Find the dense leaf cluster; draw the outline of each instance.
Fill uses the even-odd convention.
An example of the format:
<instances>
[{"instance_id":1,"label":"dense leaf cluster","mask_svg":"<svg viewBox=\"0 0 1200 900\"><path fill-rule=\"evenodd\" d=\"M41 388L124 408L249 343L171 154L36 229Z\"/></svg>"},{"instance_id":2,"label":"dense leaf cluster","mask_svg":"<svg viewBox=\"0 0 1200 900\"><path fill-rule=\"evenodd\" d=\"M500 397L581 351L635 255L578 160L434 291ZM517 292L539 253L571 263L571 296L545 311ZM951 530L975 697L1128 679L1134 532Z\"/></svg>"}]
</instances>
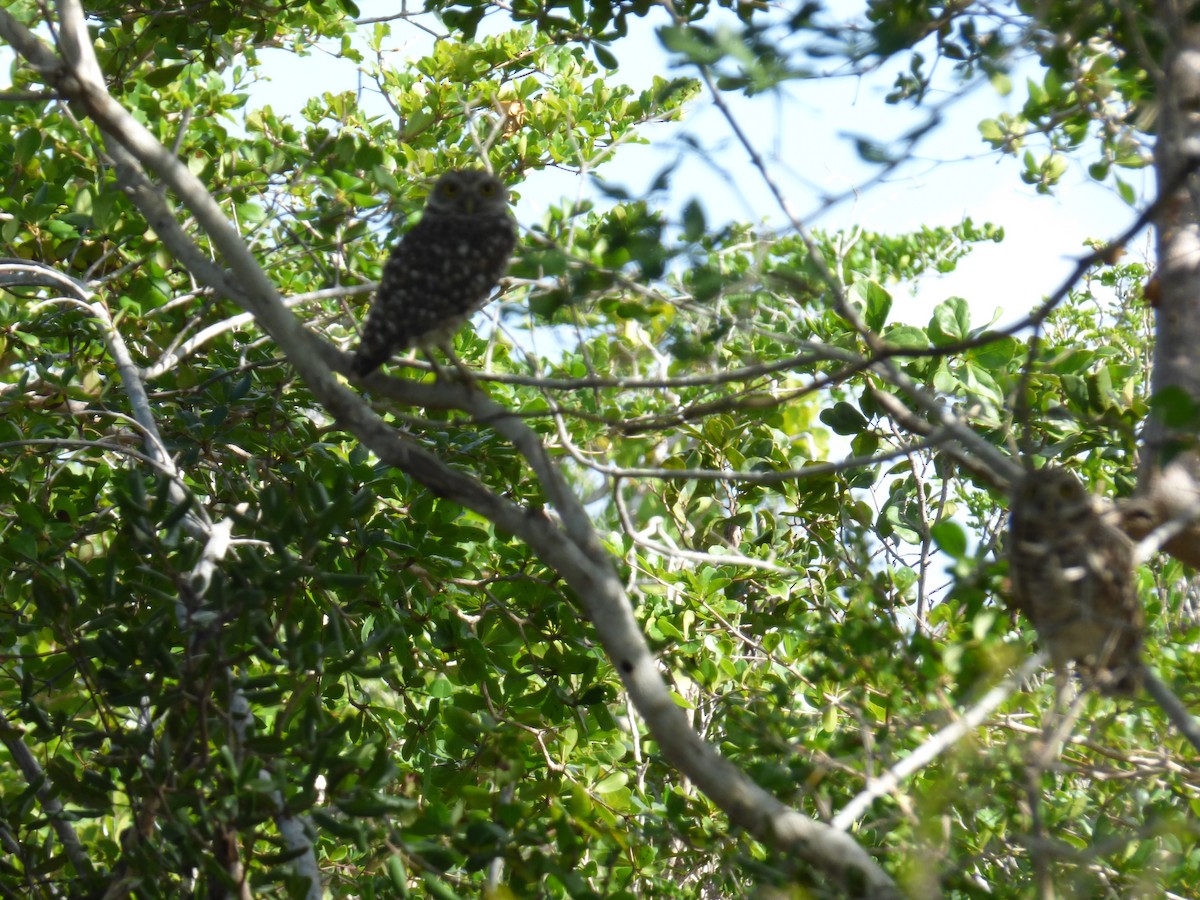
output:
<instances>
[{"instance_id":1,"label":"dense leaf cluster","mask_svg":"<svg viewBox=\"0 0 1200 900\"><path fill-rule=\"evenodd\" d=\"M614 897L731 896L771 887L832 895L821 874L730 832L722 813L669 767L626 704L622 684L557 573L520 541L372 458L322 408L246 315L203 287L131 206L93 128L51 98L0 107L0 228L4 257L51 266L87 285L133 353L176 476L151 461L99 318L41 286L0 291L0 737L0 885L6 893L97 895L120 878L138 896L222 895L240 858L256 895L305 896L280 820L305 815L332 896ZM1150 410L1141 265L1103 266L1046 319L1038 344L973 320L969 300L953 296L916 312L910 289L1003 232L971 221L902 235L776 232L755 224L710 222L699 196L674 220L656 200L610 192L607 201L557 202L525 234L496 318L460 332L455 350L493 400L531 423L584 498L691 723L767 790L811 817L830 818L886 767L916 750L1027 653L1033 635L1004 609L1003 492L913 425L911 379L1001 452L1059 459L1121 495L1131 492L1137 428ZM471 40L491 4L443 4L443 23L457 31L405 65L384 64L388 27L350 43L352 4L214 3L188 7L101 5L89 10L110 90L205 182L277 286L312 330L346 347L386 252L436 173L487 158L519 196L543 169L591 172L652 123L678 119L698 91L692 79L660 79L639 95L597 70L647 4L514 4L515 29ZM869 808L854 833L914 895L1026 896L1037 853L1069 895L1190 890L1200 879L1192 771L1153 709L1088 696L1074 737L1053 767L1030 763L1054 685L1040 677L982 729ZM1099 130L1107 165L1133 165L1144 130L1105 110L1141 103L1141 72L1110 51L1124 34L1074 17L1070 51L1055 56L1020 119L980 126L994 148L1015 153L1028 132L1045 131L1054 151L1029 169L1049 188L1061 157ZM810 74L811 57L762 48L783 25L739 3L745 31L707 29L708 4L677 4L665 47L749 94ZM538 516L554 515L524 461L487 423L375 400L421 446ZM853 65L934 40L943 56L997 75L1014 24L987 32L954 6L872 2ZM305 48L320 39L357 58L395 115L370 115L354 95L321 93L290 119L250 100L265 48ZM1173 562L1141 575L1154 622L1150 657L1180 685L1200 677L1184 648L1196 640L1185 573ZM194 515L232 523L233 544L213 573L198 581L207 548L188 528ZM829 51L833 27L805 4L785 25ZM55 818L72 824L93 867L86 872L61 851ZM1060 13L1040 11L1021 33L1037 47ZM902 89L915 98L928 86L916 61ZM13 743L28 747L45 778L21 768ZM33 73L18 66L15 87L39 88ZM433 381L417 363L393 371Z\"/></svg>"}]
</instances>

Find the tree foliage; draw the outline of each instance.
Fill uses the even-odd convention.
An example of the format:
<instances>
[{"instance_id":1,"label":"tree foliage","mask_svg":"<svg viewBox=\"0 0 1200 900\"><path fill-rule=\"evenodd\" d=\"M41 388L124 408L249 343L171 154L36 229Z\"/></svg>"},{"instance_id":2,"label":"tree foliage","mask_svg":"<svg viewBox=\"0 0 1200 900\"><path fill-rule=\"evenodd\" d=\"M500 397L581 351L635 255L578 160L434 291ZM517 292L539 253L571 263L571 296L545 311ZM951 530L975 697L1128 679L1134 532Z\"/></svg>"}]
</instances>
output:
<instances>
[{"instance_id":1,"label":"tree foliage","mask_svg":"<svg viewBox=\"0 0 1200 900\"><path fill-rule=\"evenodd\" d=\"M1102 697L1026 664L1037 638L1004 604L1007 486L1024 466L1056 461L1138 513L1140 428L1154 417L1172 428L1174 454L1191 453L1197 402L1153 378L1153 313L1140 296L1153 271L1098 244L1073 282L1012 326L976 321L969 298L948 297L919 317L897 299L1004 232L973 220L900 234L712 221L701 196L665 172L644 197L620 187L622 149L714 97L739 135L724 94L796 90L832 59L858 73L900 66L890 102L917 107L985 78L1005 90L1015 53L1033 52L1044 68L1021 112L980 123L983 146L1024 157L1024 180L1053 193L1070 156L1144 207L1118 170L1144 166L1171 32L1165 15L1070 2L1008 9L878 0L859 22L839 23L812 3L769 13L757 3L676 5L659 38L681 67L639 93L618 82L614 52L649 4L511 4L437 3L429 13L360 24L354 4L93 5L85 14L70 0L53 11L19 2L0 13L0 33L15 52L11 86L0 101L0 410L0 761L0 884L6 895L384 897L886 896L1192 896L1200 877L1192 750L1154 704ZM455 338L472 383L416 357L347 390L341 371L383 260L438 172L487 162L521 199L547 169L607 177L590 199L563 199L529 222L498 304ZM1194 590L1184 564L1163 554L1138 574L1150 619L1146 662L1193 703ZM380 116L354 94L314 93L295 117L254 101L267 49L309 54L316 45L355 62L391 112ZM859 146L885 172L901 164L933 119L900 148ZM420 27L440 33L400 65L389 49ZM121 118L99 100L82 34Z\"/></svg>"}]
</instances>

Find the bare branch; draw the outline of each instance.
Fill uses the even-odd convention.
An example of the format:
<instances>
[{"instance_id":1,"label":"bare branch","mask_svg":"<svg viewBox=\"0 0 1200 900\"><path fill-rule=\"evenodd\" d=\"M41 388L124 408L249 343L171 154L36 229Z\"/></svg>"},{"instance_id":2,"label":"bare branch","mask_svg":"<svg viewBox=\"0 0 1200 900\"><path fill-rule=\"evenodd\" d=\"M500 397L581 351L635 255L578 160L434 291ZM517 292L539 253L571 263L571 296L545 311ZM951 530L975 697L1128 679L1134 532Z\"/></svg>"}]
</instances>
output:
<instances>
[{"instance_id":1,"label":"bare branch","mask_svg":"<svg viewBox=\"0 0 1200 900\"><path fill-rule=\"evenodd\" d=\"M24 742L23 735L19 728L8 721L6 717L0 716L0 739L21 771L27 784L33 788L50 823L77 873L81 876L93 875L93 866L67 816L48 777Z\"/></svg>"},{"instance_id":2,"label":"bare branch","mask_svg":"<svg viewBox=\"0 0 1200 900\"><path fill-rule=\"evenodd\" d=\"M770 362L694 375L658 378L640 378L613 376L593 376L574 378L556 378L505 373L485 373L478 376L478 380L535 387L544 390L573 391L586 389L607 388L622 390L672 390L689 387L713 387L725 384L753 381L772 375L823 362L848 359L853 356L837 348L815 347L802 353Z\"/></svg>"},{"instance_id":3,"label":"bare branch","mask_svg":"<svg viewBox=\"0 0 1200 900\"><path fill-rule=\"evenodd\" d=\"M193 355L204 345L223 334L254 323L256 318L250 313L240 313L203 328L176 348L167 352L156 362L145 370L145 380L152 380L171 370L180 363ZM367 284L348 287L339 287L315 291L293 296L282 301L289 310L308 302L332 297L351 296L363 293L368 293L375 289L375 285Z\"/></svg>"},{"instance_id":4,"label":"bare branch","mask_svg":"<svg viewBox=\"0 0 1200 900\"><path fill-rule=\"evenodd\" d=\"M59 95L54 92L46 91L4 91L0 93L0 102L25 103L54 100L59 99Z\"/></svg>"},{"instance_id":5,"label":"bare branch","mask_svg":"<svg viewBox=\"0 0 1200 900\"><path fill-rule=\"evenodd\" d=\"M36 71L50 82L54 82L64 75L66 70L64 63L51 48L22 24L11 13L0 7L0 34L10 45L16 53L30 63Z\"/></svg>"},{"instance_id":6,"label":"bare branch","mask_svg":"<svg viewBox=\"0 0 1200 900\"><path fill-rule=\"evenodd\" d=\"M192 270L202 281L242 304L276 342L329 413L388 464L407 472L432 490L482 514L501 528L527 541L546 563L561 573L583 603L632 700L668 758L720 806L735 824L783 851L795 853L875 898L898 896L894 883L862 847L843 833L794 812L752 782L693 731L683 710L676 704L639 629L627 597L581 503L568 488L535 434L518 418L475 392L464 409L504 434L527 459L563 520L562 529L544 514L526 511L451 468L390 428L357 396L336 380L329 366L342 364L345 356L307 332L286 308L268 278L200 181L106 93L90 44L79 0L61 0L62 46L72 72L64 78L61 63L51 68L58 87L98 123L115 158L124 148L139 166L163 179L203 228L229 268L228 274L207 263ZM192 249L177 226L163 220L164 203L128 164L131 195L173 251ZM0 29L16 23L10 16L3 17Z\"/></svg>"},{"instance_id":7,"label":"bare branch","mask_svg":"<svg viewBox=\"0 0 1200 900\"><path fill-rule=\"evenodd\" d=\"M1200 751L1200 725L1169 687L1143 664L1143 676L1145 689L1158 704L1171 722L1196 750Z\"/></svg>"},{"instance_id":8,"label":"bare branch","mask_svg":"<svg viewBox=\"0 0 1200 900\"><path fill-rule=\"evenodd\" d=\"M958 719L944 728L878 778L869 778L867 787L842 808L832 821L832 826L839 829L848 829L865 813L874 800L896 789L903 780L923 768L985 721L992 711L1018 690L1022 682L1045 663L1047 657L1044 651L1040 651L1027 659L1009 676L990 690Z\"/></svg>"},{"instance_id":9,"label":"bare branch","mask_svg":"<svg viewBox=\"0 0 1200 900\"><path fill-rule=\"evenodd\" d=\"M613 496L619 518L625 531L636 545L661 556L714 566L734 566L757 569L783 575L799 574L794 568L780 566L769 561L747 557L735 552L727 554L715 554L687 550L650 540L642 532L637 529L632 521L619 482L614 485Z\"/></svg>"}]
</instances>

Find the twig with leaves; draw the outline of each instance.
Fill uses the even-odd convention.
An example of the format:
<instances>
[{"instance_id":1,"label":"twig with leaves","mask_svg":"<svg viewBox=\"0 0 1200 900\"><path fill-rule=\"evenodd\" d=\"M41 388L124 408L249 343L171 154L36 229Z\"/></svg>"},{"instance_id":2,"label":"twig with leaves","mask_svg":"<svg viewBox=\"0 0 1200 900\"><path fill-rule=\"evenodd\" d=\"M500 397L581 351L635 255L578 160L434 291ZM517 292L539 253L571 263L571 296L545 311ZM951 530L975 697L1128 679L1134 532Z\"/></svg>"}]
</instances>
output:
<instances>
[{"instance_id":1,"label":"twig with leaves","mask_svg":"<svg viewBox=\"0 0 1200 900\"><path fill-rule=\"evenodd\" d=\"M474 392L463 388L460 407L507 437L531 466L560 519L520 507L454 469L382 421L358 395L337 381L329 365L342 366L345 356L307 332L288 309L203 184L109 96L87 37L83 12L76 0L61 0L63 57L59 57L6 12L0 9L0 33L79 110L100 124L111 155L124 157L126 188L163 241L201 282L242 305L277 343L328 412L385 463L401 469L434 491L475 511L529 543L547 564L560 573L584 605L633 702L667 758L728 814L731 821L782 851L795 854L872 898L898 897L895 884L862 847L845 834L791 810L746 777L694 731L666 685L636 621L629 600L583 506L571 492L536 435L519 419ZM197 258L195 245L184 235L162 195L148 185L145 172L160 177L208 235L227 270Z\"/></svg>"}]
</instances>

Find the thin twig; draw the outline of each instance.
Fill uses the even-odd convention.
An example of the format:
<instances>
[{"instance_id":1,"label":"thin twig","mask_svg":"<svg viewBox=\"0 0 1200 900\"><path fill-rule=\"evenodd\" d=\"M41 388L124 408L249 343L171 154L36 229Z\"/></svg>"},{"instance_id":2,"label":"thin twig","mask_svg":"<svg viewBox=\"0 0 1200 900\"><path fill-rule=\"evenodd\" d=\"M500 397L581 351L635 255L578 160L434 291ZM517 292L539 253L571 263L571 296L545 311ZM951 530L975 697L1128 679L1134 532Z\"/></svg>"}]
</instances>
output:
<instances>
[{"instance_id":1,"label":"thin twig","mask_svg":"<svg viewBox=\"0 0 1200 900\"><path fill-rule=\"evenodd\" d=\"M844 830L849 828L869 807L875 799L896 789L905 778L923 768L985 721L992 711L1016 691L1025 679L1044 664L1046 656L1043 650L1027 659L1009 676L989 691L957 720L944 728L903 759L877 778L869 779L867 787L842 808L832 820L832 827Z\"/></svg>"}]
</instances>

